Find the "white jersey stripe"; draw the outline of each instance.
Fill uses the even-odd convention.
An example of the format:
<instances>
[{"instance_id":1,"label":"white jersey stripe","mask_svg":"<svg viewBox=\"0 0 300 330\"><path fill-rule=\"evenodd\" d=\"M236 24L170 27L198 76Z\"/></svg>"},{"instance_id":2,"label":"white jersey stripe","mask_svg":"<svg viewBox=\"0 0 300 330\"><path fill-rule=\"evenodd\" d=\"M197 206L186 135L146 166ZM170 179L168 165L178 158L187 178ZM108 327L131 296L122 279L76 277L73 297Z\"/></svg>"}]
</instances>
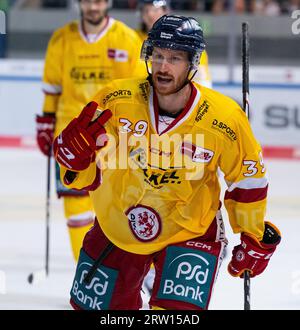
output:
<instances>
[{"instance_id":1,"label":"white jersey stripe","mask_svg":"<svg viewBox=\"0 0 300 330\"><path fill-rule=\"evenodd\" d=\"M261 177L263 178L249 178L242 180L238 182L232 183L227 182L228 187L228 192L230 192L234 190L235 188L246 189L250 189L265 188L268 184L268 179L265 177Z\"/></svg>"},{"instance_id":2,"label":"white jersey stripe","mask_svg":"<svg viewBox=\"0 0 300 330\"><path fill-rule=\"evenodd\" d=\"M190 108L189 110L184 117L175 124L172 128L167 131L170 132L174 130L183 123L184 123L191 114L193 111L195 107L198 103L200 99L201 95L199 90L197 88L196 91L197 93L193 103Z\"/></svg>"},{"instance_id":3,"label":"white jersey stripe","mask_svg":"<svg viewBox=\"0 0 300 330\"><path fill-rule=\"evenodd\" d=\"M95 216L93 212L89 211L76 215L74 215L69 218L69 220L75 221L79 221L91 218L95 218L93 217Z\"/></svg>"},{"instance_id":4,"label":"white jersey stripe","mask_svg":"<svg viewBox=\"0 0 300 330\"><path fill-rule=\"evenodd\" d=\"M47 83L43 82L42 85L42 89L44 93L49 94L61 94L62 90L62 87L59 85L54 85Z\"/></svg>"},{"instance_id":5,"label":"white jersey stripe","mask_svg":"<svg viewBox=\"0 0 300 330\"><path fill-rule=\"evenodd\" d=\"M151 86L149 96L149 101L148 101L150 113L151 123L154 131L156 132L156 125L155 114L153 100L154 96L153 89Z\"/></svg>"},{"instance_id":6,"label":"white jersey stripe","mask_svg":"<svg viewBox=\"0 0 300 330\"><path fill-rule=\"evenodd\" d=\"M196 91L196 95L192 105L190 107L186 114L185 113L184 117L180 120L172 127L168 130L167 131L168 133L174 130L183 123L184 123L191 114L198 103L200 99L201 95L199 90L197 88ZM152 125L154 130L159 134L161 133L159 132L157 132L157 126L159 127L159 122L156 126L156 121L154 105L154 96L153 87L151 87L149 95L149 106L151 122Z\"/></svg>"},{"instance_id":7,"label":"white jersey stripe","mask_svg":"<svg viewBox=\"0 0 300 330\"><path fill-rule=\"evenodd\" d=\"M92 42L86 37L82 27L82 25L80 22L79 27L79 31L80 35L84 41L90 44L98 42L107 32L111 27L114 23L115 21L116 20L111 17L108 17L108 21L106 26Z\"/></svg>"}]
</instances>

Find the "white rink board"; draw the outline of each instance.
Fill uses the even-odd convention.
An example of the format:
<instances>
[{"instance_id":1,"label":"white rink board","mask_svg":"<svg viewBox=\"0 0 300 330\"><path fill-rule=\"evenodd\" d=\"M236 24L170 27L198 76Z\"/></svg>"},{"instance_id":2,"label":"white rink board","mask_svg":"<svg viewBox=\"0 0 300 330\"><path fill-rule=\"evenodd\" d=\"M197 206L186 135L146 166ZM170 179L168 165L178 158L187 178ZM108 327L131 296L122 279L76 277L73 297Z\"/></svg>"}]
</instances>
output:
<instances>
[{"instance_id":1,"label":"white rink board","mask_svg":"<svg viewBox=\"0 0 300 330\"><path fill-rule=\"evenodd\" d=\"M0 135L24 135L33 136L35 133L35 115L42 112L43 94L41 90L41 83L38 81L26 81L18 80L14 81L10 80L1 81L0 79L0 105L1 103L0 112L1 116L0 127Z\"/></svg>"},{"instance_id":2,"label":"white rink board","mask_svg":"<svg viewBox=\"0 0 300 330\"><path fill-rule=\"evenodd\" d=\"M258 67L252 66L250 72L251 89L250 94L250 106L252 127L261 144L273 146L299 146L300 136L300 68L284 67ZM43 100L43 95L41 89L41 81L43 65L43 61L37 60L0 60L0 101L1 107L0 136L7 135L19 136L24 135L35 136L35 114L41 112ZM228 83L228 69L224 66L212 65L211 70L215 89L227 95L232 97L240 103L242 99L240 82L241 72L240 67L236 67L234 71L234 83Z\"/></svg>"},{"instance_id":3,"label":"white rink board","mask_svg":"<svg viewBox=\"0 0 300 330\"><path fill-rule=\"evenodd\" d=\"M275 85L252 84L250 95L250 119L252 128L256 137L263 145L274 146L300 146L300 88L284 86L281 88ZM240 105L242 104L241 87L235 83L234 85L230 86L223 85L214 87L219 91L237 101Z\"/></svg>"}]
</instances>

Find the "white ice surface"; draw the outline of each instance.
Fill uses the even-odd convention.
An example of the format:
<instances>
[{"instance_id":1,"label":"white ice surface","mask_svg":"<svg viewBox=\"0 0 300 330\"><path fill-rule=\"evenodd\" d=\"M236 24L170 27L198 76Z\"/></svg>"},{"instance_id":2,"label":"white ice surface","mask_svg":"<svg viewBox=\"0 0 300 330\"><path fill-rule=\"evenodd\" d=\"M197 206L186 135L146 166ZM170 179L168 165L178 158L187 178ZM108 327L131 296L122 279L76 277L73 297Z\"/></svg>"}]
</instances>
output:
<instances>
[{"instance_id":1,"label":"white ice surface","mask_svg":"<svg viewBox=\"0 0 300 330\"><path fill-rule=\"evenodd\" d=\"M50 274L47 280L36 285L30 285L27 281L28 274L44 267L45 241L45 206L46 184L46 161L37 150L0 149L0 305L0 309L69 309L69 292L75 269L75 265L71 255L69 240L65 223L61 201L56 199L54 191L54 179L52 183L51 213ZM281 230L283 239L281 244L271 260L266 272L251 281L251 304L253 309L300 309L300 161L289 161L267 160L270 182L268 216ZM243 309L243 281L232 277L228 274L226 269L231 249L238 241L238 235L233 235L226 216L223 210L229 242L229 253L223 264L216 284L211 302L210 309Z\"/></svg>"}]
</instances>

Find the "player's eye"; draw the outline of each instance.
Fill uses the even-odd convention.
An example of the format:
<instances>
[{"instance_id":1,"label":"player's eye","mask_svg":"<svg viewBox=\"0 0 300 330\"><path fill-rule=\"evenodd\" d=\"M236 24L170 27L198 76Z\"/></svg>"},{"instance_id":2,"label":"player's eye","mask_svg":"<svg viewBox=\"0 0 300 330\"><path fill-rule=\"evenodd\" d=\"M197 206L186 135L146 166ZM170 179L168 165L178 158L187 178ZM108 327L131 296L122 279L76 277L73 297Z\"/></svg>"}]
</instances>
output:
<instances>
[{"instance_id":1,"label":"player's eye","mask_svg":"<svg viewBox=\"0 0 300 330\"><path fill-rule=\"evenodd\" d=\"M154 52L153 56L153 60L157 62L161 62L165 59L164 58L161 54L155 54Z\"/></svg>"},{"instance_id":2,"label":"player's eye","mask_svg":"<svg viewBox=\"0 0 300 330\"><path fill-rule=\"evenodd\" d=\"M172 56L171 59L171 63L177 63L183 60L181 57L177 56Z\"/></svg>"}]
</instances>

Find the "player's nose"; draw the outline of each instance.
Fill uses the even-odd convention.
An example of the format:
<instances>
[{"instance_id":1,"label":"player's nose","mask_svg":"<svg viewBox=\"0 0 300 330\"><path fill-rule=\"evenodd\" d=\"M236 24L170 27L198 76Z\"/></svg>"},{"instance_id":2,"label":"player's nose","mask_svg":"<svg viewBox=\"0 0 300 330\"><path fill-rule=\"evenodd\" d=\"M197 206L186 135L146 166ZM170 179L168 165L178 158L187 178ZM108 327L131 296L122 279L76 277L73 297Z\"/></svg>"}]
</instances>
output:
<instances>
[{"instance_id":1,"label":"player's nose","mask_svg":"<svg viewBox=\"0 0 300 330\"><path fill-rule=\"evenodd\" d=\"M160 71L163 72L168 72L169 70L169 63L167 59L165 57L160 63Z\"/></svg>"}]
</instances>

